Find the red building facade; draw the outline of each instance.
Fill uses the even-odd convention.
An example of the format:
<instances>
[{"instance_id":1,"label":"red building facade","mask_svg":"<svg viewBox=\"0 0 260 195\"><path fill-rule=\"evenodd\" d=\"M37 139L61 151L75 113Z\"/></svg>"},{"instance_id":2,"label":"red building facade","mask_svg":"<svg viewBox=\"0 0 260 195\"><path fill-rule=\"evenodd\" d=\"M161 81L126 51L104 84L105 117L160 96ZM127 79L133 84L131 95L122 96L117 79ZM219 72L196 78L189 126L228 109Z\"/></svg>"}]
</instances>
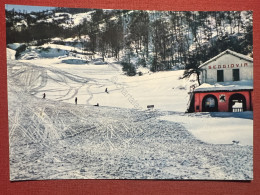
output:
<instances>
[{"instance_id":1,"label":"red building facade","mask_svg":"<svg viewBox=\"0 0 260 195\"><path fill-rule=\"evenodd\" d=\"M197 112L211 112L209 111L216 112L233 112L248 111L252 111L253 109L253 90L239 90L237 91L233 90L235 91L219 91L205 92L200 92L194 93L194 101L195 99L194 106L194 110ZM234 101L237 101L242 106L234 107L233 109L234 103ZM213 98L214 99L212 104L208 103L208 107L206 102L210 102L211 98Z\"/></svg>"}]
</instances>

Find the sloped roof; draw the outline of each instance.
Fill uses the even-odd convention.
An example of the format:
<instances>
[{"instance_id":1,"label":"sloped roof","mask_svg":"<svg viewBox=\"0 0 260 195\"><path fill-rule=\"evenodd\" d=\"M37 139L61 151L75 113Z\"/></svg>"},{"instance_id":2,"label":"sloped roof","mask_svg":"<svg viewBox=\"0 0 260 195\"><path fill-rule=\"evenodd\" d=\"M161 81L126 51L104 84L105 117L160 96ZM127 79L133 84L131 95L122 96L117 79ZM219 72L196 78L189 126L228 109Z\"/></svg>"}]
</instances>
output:
<instances>
[{"instance_id":1,"label":"sloped roof","mask_svg":"<svg viewBox=\"0 0 260 195\"><path fill-rule=\"evenodd\" d=\"M230 54L239 58L241 58L250 62L253 62L253 58L250 57L236 52L232 51L228 49L223 52L214 57L200 65L199 68L200 68L208 64L213 61L214 61L218 58L219 58L224 55L226 54Z\"/></svg>"}]
</instances>

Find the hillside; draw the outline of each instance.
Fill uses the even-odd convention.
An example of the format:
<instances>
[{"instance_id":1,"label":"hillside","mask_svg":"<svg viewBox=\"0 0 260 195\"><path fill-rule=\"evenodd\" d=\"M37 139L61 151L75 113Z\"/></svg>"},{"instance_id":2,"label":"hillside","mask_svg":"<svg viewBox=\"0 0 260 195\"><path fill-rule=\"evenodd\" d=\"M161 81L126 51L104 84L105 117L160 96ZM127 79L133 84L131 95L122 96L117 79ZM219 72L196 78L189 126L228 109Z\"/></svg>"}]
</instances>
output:
<instances>
[{"instance_id":1,"label":"hillside","mask_svg":"<svg viewBox=\"0 0 260 195\"><path fill-rule=\"evenodd\" d=\"M153 72L178 68L186 69L184 77L188 77L192 74L198 74L198 65L225 50L229 49L243 54L253 56L252 28L252 11L203 12L182 12L164 11L164 12L152 11L114 10L78 9L66 8L58 8L53 10L43 12L21 13L14 10L10 11L6 11L7 39L7 44L14 43L24 43L28 46L36 46L40 47L47 43L53 43L61 45L69 45L81 50L81 53L88 56L92 54L99 54L102 58L109 57L115 57L120 61L125 63L125 70L129 75L136 74L134 69L138 66L148 67Z\"/></svg>"}]
</instances>

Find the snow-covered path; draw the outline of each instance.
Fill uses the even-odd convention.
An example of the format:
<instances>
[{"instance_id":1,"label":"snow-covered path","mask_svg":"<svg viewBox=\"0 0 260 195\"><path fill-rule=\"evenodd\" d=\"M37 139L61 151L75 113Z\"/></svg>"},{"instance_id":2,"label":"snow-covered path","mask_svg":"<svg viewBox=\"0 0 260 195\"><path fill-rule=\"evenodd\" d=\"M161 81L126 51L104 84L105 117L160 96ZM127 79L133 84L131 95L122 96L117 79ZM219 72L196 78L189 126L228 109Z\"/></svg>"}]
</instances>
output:
<instances>
[{"instance_id":1,"label":"snow-covered path","mask_svg":"<svg viewBox=\"0 0 260 195\"><path fill-rule=\"evenodd\" d=\"M249 180L253 178L253 147L228 144L207 144L197 139L179 122L160 120L162 116L180 117L180 112L121 108L104 106L98 107L92 106L91 97L86 88L91 89L91 94L97 87L95 75L88 74L87 78L79 74L75 74L76 70L69 72L62 69L48 66L44 67L22 62L8 60L8 92L10 155L10 180L59 179L87 178L134 179L219 179ZM89 105L85 104L74 105L72 100L74 96L86 90ZM48 89L47 98L50 93L53 98L43 100L40 95ZM101 79L108 79L100 75L97 82L102 85ZM134 85L130 85L129 80L125 84L130 86L129 92ZM120 92L120 87L114 86L114 89ZM56 92L60 85L61 92ZM61 101L67 99L72 102ZM119 73L117 78L121 78ZM55 88L51 88L52 84Z\"/></svg>"}]
</instances>

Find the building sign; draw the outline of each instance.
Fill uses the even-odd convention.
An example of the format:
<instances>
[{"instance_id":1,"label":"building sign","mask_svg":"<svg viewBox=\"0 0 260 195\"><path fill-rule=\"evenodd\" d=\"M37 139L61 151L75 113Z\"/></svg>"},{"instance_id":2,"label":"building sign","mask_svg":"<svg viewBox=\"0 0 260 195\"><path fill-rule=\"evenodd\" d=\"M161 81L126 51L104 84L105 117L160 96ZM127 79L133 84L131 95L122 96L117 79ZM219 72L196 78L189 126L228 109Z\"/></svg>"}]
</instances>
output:
<instances>
[{"instance_id":1,"label":"building sign","mask_svg":"<svg viewBox=\"0 0 260 195\"><path fill-rule=\"evenodd\" d=\"M220 94L219 97L219 102L225 102L226 100L226 95L224 94Z\"/></svg>"},{"instance_id":2,"label":"building sign","mask_svg":"<svg viewBox=\"0 0 260 195\"><path fill-rule=\"evenodd\" d=\"M241 63L239 64L230 64L216 65L210 65L209 64L208 69L221 69L232 68L247 67L248 65L248 63Z\"/></svg>"}]
</instances>

